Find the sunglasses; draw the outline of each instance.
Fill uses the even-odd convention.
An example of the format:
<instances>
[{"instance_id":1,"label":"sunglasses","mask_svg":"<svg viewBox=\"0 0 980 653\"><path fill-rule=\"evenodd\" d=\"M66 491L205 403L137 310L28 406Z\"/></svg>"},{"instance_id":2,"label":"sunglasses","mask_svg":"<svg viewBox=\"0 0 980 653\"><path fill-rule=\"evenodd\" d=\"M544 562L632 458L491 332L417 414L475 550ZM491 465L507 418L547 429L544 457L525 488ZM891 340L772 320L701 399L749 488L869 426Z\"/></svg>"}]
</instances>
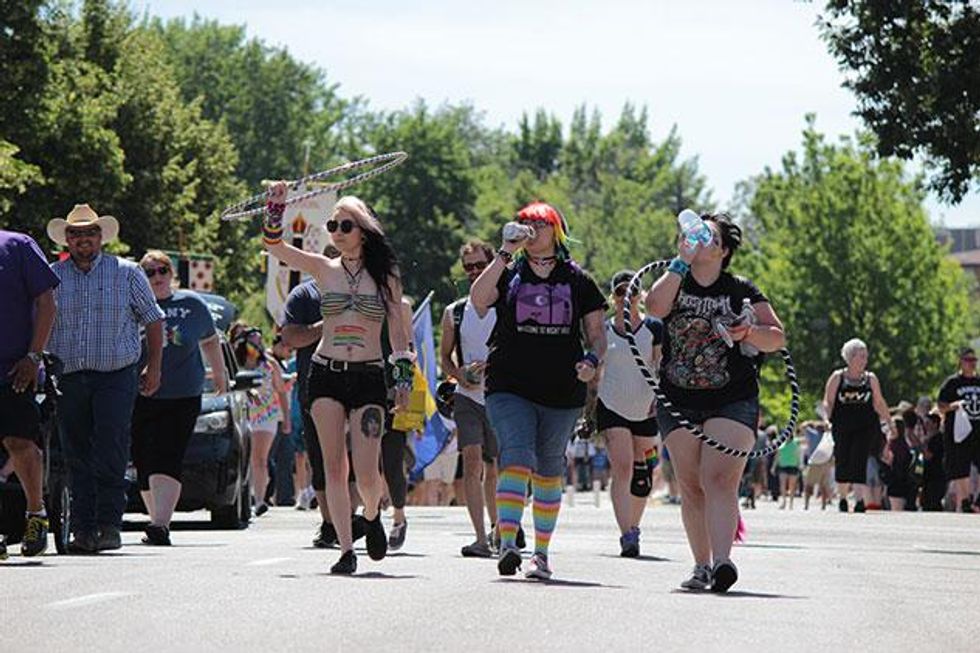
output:
<instances>
[{"instance_id":1,"label":"sunglasses","mask_svg":"<svg viewBox=\"0 0 980 653\"><path fill-rule=\"evenodd\" d=\"M151 279L158 275L164 276L170 273L170 266L164 265L156 268L144 268L144 271L147 277Z\"/></svg>"},{"instance_id":2,"label":"sunglasses","mask_svg":"<svg viewBox=\"0 0 980 653\"><path fill-rule=\"evenodd\" d=\"M973 356L970 356L961 358L962 362L972 363L976 363L978 360L978 358Z\"/></svg>"},{"instance_id":3,"label":"sunglasses","mask_svg":"<svg viewBox=\"0 0 980 653\"><path fill-rule=\"evenodd\" d=\"M536 230L539 230L553 225L551 222L544 220L519 220L519 224L530 226Z\"/></svg>"},{"instance_id":4,"label":"sunglasses","mask_svg":"<svg viewBox=\"0 0 980 653\"><path fill-rule=\"evenodd\" d=\"M65 234L66 238L74 239L83 238L93 238L101 235L101 229L97 227L82 229L74 229L66 230Z\"/></svg>"},{"instance_id":5,"label":"sunglasses","mask_svg":"<svg viewBox=\"0 0 980 653\"><path fill-rule=\"evenodd\" d=\"M466 263L463 264L464 271L468 272L481 271L485 269L488 265L488 263L484 261L480 261L482 262Z\"/></svg>"},{"instance_id":6,"label":"sunglasses","mask_svg":"<svg viewBox=\"0 0 980 653\"><path fill-rule=\"evenodd\" d=\"M353 220L346 219L338 223L336 220L328 220L326 223L327 232L334 233L339 229L341 233L348 234L352 232L354 228L358 226Z\"/></svg>"}]
</instances>

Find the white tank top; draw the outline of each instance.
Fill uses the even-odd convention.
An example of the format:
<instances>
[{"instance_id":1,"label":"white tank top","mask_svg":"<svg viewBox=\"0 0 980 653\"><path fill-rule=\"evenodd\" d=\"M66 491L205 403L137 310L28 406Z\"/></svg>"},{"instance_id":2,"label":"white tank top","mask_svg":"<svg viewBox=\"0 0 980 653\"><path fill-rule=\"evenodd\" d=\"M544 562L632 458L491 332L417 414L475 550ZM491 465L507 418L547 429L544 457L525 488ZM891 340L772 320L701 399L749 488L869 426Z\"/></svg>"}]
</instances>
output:
<instances>
[{"instance_id":1,"label":"white tank top","mask_svg":"<svg viewBox=\"0 0 980 653\"><path fill-rule=\"evenodd\" d=\"M598 391L598 396L605 406L614 412L631 421L641 421L649 417L654 395L634 360L626 337L617 332L611 320L606 322L607 348L603 372ZM652 356L655 336L647 324L642 323L634 337L644 360L649 362Z\"/></svg>"},{"instance_id":2,"label":"white tank top","mask_svg":"<svg viewBox=\"0 0 980 653\"><path fill-rule=\"evenodd\" d=\"M491 307L483 318L478 315L471 302L467 300L464 309L460 327L460 343L464 366L474 361L486 361L489 354L488 341L496 323L496 316L495 309ZM485 405L484 384L481 380L480 388L476 390L468 390L457 384L456 392L482 405Z\"/></svg>"}]
</instances>

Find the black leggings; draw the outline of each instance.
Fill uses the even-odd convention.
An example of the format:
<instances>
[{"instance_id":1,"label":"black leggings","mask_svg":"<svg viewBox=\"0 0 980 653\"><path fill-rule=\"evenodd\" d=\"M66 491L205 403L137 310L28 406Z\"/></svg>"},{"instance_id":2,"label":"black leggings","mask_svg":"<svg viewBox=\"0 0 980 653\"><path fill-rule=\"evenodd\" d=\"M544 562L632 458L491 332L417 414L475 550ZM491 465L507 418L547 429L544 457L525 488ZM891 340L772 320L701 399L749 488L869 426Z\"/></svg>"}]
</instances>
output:
<instances>
[{"instance_id":1,"label":"black leggings","mask_svg":"<svg viewBox=\"0 0 980 653\"><path fill-rule=\"evenodd\" d=\"M132 458L137 471L140 491L149 491L149 476L156 474L164 474L176 480L181 480L183 458L201 408L201 397L166 399L138 396L135 403L132 421Z\"/></svg>"},{"instance_id":2,"label":"black leggings","mask_svg":"<svg viewBox=\"0 0 980 653\"><path fill-rule=\"evenodd\" d=\"M383 472L389 491L392 506L397 509L404 508L406 496L405 458L404 453L406 445L406 433L403 431L387 430L382 439L382 454Z\"/></svg>"}]
</instances>

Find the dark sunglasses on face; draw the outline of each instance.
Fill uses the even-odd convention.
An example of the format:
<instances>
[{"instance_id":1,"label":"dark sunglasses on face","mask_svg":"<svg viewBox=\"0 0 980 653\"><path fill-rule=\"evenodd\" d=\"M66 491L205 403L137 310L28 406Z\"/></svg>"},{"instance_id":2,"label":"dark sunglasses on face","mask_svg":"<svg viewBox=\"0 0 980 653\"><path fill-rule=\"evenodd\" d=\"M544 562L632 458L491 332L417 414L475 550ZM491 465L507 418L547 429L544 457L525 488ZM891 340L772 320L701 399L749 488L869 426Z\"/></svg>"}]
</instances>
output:
<instances>
[{"instance_id":1,"label":"dark sunglasses on face","mask_svg":"<svg viewBox=\"0 0 980 653\"><path fill-rule=\"evenodd\" d=\"M463 267L466 272L482 271L488 266L488 262L482 261L480 262L468 263L464 263Z\"/></svg>"},{"instance_id":2,"label":"dark sunglasses on face","mask_svg":"<svg viewBox=\"0 0 980 653\"><path fill-rule=\"evenodd\" d=\"M339 228L342 233L347 234L351 233L352 231L357 225L353 220L346 219L338 223L336 220L328 220L325 225L329 233L335 233Z\"/></svg>"},{"instance_id":3,"label":"dark sunglasses on face","mask_svg":"<svg viewBox=\"0 0 980 653\"><path fill-rule=\"evenodd\" d=\"M977 357L969 356L968 357L964 357L961 359L963 362L970 363L975 363L979 360L978 359Z\"/></svg>"},{"instance_id":4,"label":"dark sunglasses on face","mask_svg":"<svg viewBox=\"0 0 980 653\"><path fill-rule=\"evenodd\" d=\"M543 220L519 220L519 224L530 226L536 230L539 230L547 227L552 226L550 222Z\"/></svg>"},{"instance_id":5,"label":"dark sunglasses on face","mask_svg":"<svg viewBox=\"0 0 980 653\"><path fill-rule=\"evenodd\" d=\"M67 238L75 239L89 237L97 237L101 234L101 230L97 226L92 228L82 229L74 229L66 230L65 234Z\"/></svg>"},{"instance_id":6,"label":"dark sunglasses on face","mask_svg":"<svg viewBox=\"0 0 980 653\"><path fill-rule=\"evenodd\" d=\"M170 270L169 266L164 265L156 268L144 268L144 271L147 277L152 279L158 274L162 276L169 274Z\"/></svg>"}]
</instances>

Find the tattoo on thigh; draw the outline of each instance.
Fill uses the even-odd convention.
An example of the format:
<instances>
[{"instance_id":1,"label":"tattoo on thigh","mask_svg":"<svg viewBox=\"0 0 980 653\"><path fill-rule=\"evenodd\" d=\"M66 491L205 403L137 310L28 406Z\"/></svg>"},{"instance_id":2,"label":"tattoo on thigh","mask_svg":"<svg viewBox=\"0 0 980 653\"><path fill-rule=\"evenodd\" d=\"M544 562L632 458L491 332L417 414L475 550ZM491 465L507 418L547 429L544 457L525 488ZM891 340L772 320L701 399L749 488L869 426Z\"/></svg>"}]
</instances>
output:
<instances>
[{"instance_id":1,"label":"tattoo on thigh","mask_svg":"<svg viewBox=\"0 0 980 653\"><path fill-rule=\"evenodd\" d=\"M380 438L382 434L383 421L380 408L375 407L368 407L363 412L361 418L361 428L364 436L370 438Z\"/></svg>"}]
</instances>

